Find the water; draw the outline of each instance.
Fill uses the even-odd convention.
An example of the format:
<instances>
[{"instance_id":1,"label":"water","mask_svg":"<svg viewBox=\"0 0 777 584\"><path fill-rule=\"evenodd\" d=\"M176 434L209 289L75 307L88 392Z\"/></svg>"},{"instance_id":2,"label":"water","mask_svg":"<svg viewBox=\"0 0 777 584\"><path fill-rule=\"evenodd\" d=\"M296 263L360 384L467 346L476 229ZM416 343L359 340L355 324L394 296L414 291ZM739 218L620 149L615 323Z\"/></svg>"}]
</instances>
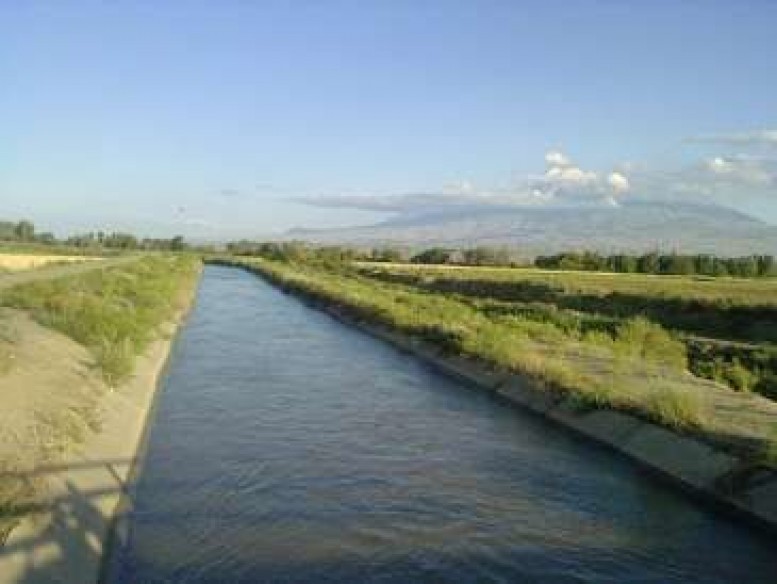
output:
<instances>
[{"instance_id":1,"label":"water","mask_svg":"<svg viewBox=\"0 0 777 584\"><path fill-rule=\"evenodd\" d=\"M420 362L343 325L285 295L250 274L229 268L207 267L196 307L175 349L151 433L147 461L138 487L129 544L119 552L113 581L121 584L301 582L416 582L777 583L776 543L698 508L609 453L587 445L532 416L510 408L442 376Z\"/></svg>"}]
</instances>

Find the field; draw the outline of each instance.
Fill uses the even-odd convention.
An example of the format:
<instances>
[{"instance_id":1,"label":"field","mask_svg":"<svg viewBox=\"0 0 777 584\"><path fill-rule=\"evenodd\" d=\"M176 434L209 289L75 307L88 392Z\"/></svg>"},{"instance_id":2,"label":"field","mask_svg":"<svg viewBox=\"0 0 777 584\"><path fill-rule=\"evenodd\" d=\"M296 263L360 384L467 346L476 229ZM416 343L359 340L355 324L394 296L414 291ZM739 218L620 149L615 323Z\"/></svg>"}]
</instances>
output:
<instances>
[{"instance_id":1,"label":"field","mask_svg":"<svg viewBox=\"0 0 777 584\"><path fill-rule=\"evenodd\" d=\"M68 263L101 259L97 257L62 255L44 255L24 253L8 253L2 252L0 255L0 272L5 271L18 271L36 268L51 264Z\"/></svg>"},{"instance_id":2,"label":"field","mask_svg":"<svg viewBox=\"0 0 777 584\"><path fill-rule=\"evenodd\" d=\"M409 286L422 290L450 295L493 315L511 315L555 326L569 334L583 335L597 331L612 334L626 319L644 317L666 329L685 344L691 372L743 391L752 390L777 400L777 279L749 279L546 271L534 269L473 268L361 263L358 268L360 274L374 280Z\"/></svg>"},{"instance_id":3,"label":"field","mask_svg":"<svg viewBox=\"0 0 777 584\"><path fill-rule=\"evenodd\" d=\"M544 270L535 268L479 267L399 263L355 262L356 266L367 272L422 275L427 276L486 282L527 282L555 287L569 293L603 295L615 293L691 301L698 301L741 306L766 306L777 308L777 278L750 279L725 277L691 276L680 276L556 270Z\"/></svg>"},{"instance_id":4,"label":"field","mask_svg":"<svg viewBox=\"0 0 777 584\"><path fill-rule=\"evenodd\" d=\"M282 286L344 310L354 318L380 324L431 343L449 352L527 376L538 386L581 408L610 408L629 412L682 432L688 432L761 461L773 456L777 425L777 403L747 391L737 391L717 381L690 374L688 341L671 328L660 325L646 308L676 311L679 306L700 306L707 311L725 311L717 316L721 323L729 310L764 310L770 316L771 304L752 300L743 282L702 282L702 292L695 292L693 281L649 279L652 288L646 291L633 280L606 275L548 274L537 271L439 268L363 264L334 266L307 262L288 262L254 259L240 261ZM767 296L758 282L756 294ZM613 296L622 303L609 306ZM566 305L579 303L586 311ZM724 290L716 293L712 285Z\"/></svg>"}]
</instances>

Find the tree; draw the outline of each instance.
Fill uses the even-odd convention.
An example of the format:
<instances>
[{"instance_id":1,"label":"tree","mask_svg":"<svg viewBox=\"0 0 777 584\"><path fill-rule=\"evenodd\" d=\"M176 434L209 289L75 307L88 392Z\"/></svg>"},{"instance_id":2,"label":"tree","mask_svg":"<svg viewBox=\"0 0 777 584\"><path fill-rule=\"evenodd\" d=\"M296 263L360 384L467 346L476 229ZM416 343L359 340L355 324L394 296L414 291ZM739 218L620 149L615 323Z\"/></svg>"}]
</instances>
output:
<instances>
[{"instance_id":1,"label":"tree","mask_svg":"<svg viewBox=\"0 0 777 584\"><path fill-rule=\"evenodd\" d=\"M452 255L452 251L444 248L431 248L415 255L411 259L411 263L434 264L444 264L449 263Z\"/></svg>"},{"instance_id":2,"label":"tree","mask_svg":"<svg viewBox=\"0 0 777 584\"><path fill-rule=\"evenodd\" d=\"M180 251L184 250L185 246L184 239L182 235L175 235L170 241L170 249L174 251Z\"/></svg>"},{"instance_id":3,"label":"tree","mask_svg":"<svg viewBox=\"0 0 777 584\"><path fill-rule=\"evenodd\" d=\"M34 239L35 229L33 223L23 220L17 223L14 231L16 238L20 241L31 241Z\"/></svg>"},{"instance_id":4,"label":"tree","mask_svg":"<svg viewBox=\"0 0 777 584\"><path fill-rule=\"evenodd\" d=\"M775 265L774 257L770 255L762 255L758 257L758 274L761 276L766 276L777 275L777 265Z\"/></svg>"},{"instance_id":5,"label":"tree","mask_svg":"<svg viewBox=\"0 0 777 584\"><path fill-rule=\"evenodd\" d=\"M103 237L102 245L109 248L128 249L136 249L138 246L138 241L136 237L129 233L115 232ZM99 242L99 234L96 236L92 234L92 240Z\"/></svg>"},{"instance_id":6,"label":"tree","mask_svg":"<svg viewBox=\"0 0 777 584\"><path fill-rule=\"evenodd\" d=\"M657 253L651 252L640 257L638 261L638 271L641 273L654 274L659 272L659 257Z\"/></svg>"},{"instance_id":7,"label":"tree","mask_svg":"<svg viewBox=\"0 0 777 584\"><path fill-rule=\"evenodd\" d=\"M390 262L394 262L394 263L403 261L402 252L396 249L390 248L381 248L371 250L371 258L373 261Z\"/></svg>"},{"instance_id":8,"label":"tree","mask_svg":"<svg viewBox=\"0 0 777 584\"><path fill-rule=\"evenodd\" d=\"M482 246L463 250L462 255L462 260L465 265L490 265L494 266L503 265L509 265L510 261L509 253L506 249L500 248L492 248Z\"/></svg>"},{"instance_id":9,"label":"tree","mask_svg":"<svg viewBox=\"0 0 777 584\"><path fill-rule=\"evenodd\" d=\"M53 233L49 232L42 232L44 233L39 233L35 235L35 240L46 245L52 245L56 243L56 238Z\"/></svg>"},{"instance_id":10,"label":"tree","mask_svg":"<svg viewBox=\"0 0 777 584\"><path fill-rule=\"evenodd\" d=\"M667 257L665 268L661 271L664 273L679 275L689 275L695 273L695 266L692 256L673 254Z\"/></svg>"}]
</instances>

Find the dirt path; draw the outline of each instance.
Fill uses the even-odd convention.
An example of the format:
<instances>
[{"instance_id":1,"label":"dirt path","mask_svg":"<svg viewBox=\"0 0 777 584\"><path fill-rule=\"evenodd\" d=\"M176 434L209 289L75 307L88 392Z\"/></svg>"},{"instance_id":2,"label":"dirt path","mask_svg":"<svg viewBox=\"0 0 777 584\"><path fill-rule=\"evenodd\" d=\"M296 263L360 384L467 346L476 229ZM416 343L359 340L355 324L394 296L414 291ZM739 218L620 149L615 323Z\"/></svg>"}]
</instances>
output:
<instances>
[{"instance_id":1,"label":"dirt path","mask_svg":"<svg viewBox=\"0 0 777 584\"><path fill-rule=\"evenodd\" d=\"M131 262L137 260L139 256L132 255L101 260L82 262L65 265L60 265L37 268L31 270L0 275L0 290L6 289L21 284L87 272L96 269L119 265Z\"/></svg>"}]
</instances>

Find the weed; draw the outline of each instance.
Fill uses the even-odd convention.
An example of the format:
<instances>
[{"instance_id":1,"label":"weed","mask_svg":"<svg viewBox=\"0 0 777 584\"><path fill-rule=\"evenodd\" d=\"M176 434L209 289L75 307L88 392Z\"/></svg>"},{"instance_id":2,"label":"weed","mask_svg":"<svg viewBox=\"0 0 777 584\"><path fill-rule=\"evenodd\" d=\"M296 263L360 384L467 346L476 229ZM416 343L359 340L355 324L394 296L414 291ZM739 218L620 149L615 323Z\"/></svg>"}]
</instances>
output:
<instances>
[{"instance_id":1,"label":"weed","mask_svg":"<svg viewBox=\"0 0 777 584\"><path fill-rule=\"evenodd\" d=\"M645 405L648 417L665 426L678 429L689 428L698 428L703 426L707 410L707 405L701 392L688 388L660 387L649 393Z\"/></svg>"}]
</instances>

